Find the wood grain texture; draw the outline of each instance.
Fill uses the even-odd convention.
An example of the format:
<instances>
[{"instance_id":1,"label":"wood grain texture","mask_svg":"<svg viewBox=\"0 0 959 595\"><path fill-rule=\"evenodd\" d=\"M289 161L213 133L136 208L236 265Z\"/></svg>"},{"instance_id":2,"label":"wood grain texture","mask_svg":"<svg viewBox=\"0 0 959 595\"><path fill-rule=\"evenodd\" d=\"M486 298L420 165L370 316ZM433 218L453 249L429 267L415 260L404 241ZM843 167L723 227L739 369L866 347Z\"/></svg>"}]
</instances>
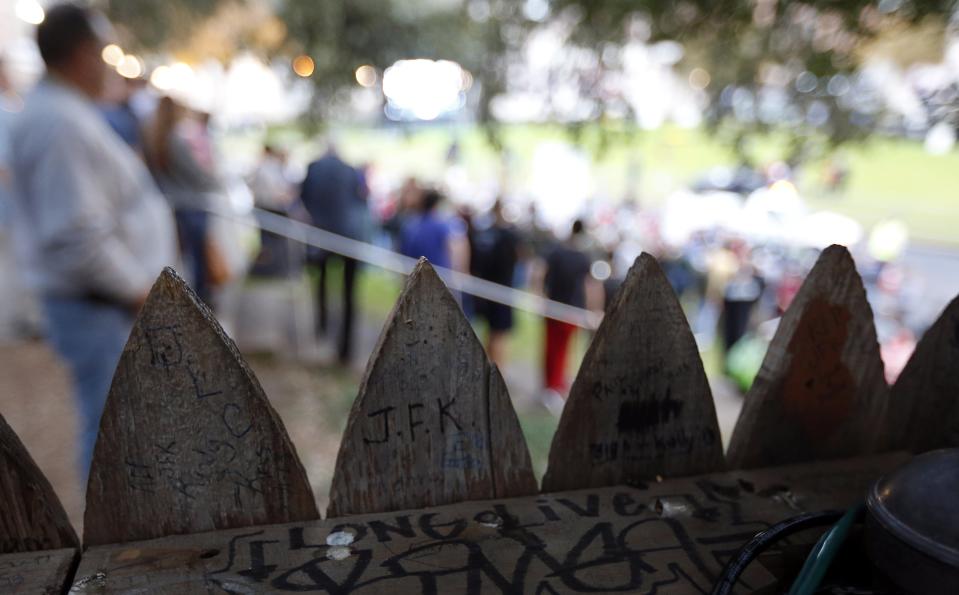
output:
<instances>
[{"instance_id":1,"label":"wood grain texture","mask_svg":"<svg viewBox=\"0 0 959 595\"><path fill-rule=\"evenodd\" d=\"M0 593L7 595L59 595L65 592L73 577L73 573L79 558L79 551L73 548L36 552L0 555Z\"/></svg>"},{"instance_id":2,"label":"wood grain texture","mask_svg":"<svg viewBox=\"0 0 959 595\"><path fill-rule=\"evenodd\" d=\"M644 252L634 263L589 348L575 380L550 449L549 465L543 481L543 492L649 482L657 476L674 477L717 471L723 468L722 445L713 400L696 344L677 298L655 259Z\"/></svg>"},{"instance_id":3,"label":"wood grain texture","mask_svg":"<svg viewBox=\"0 0 959 595\"><path fill-rule=\"evenodd\" d=\"M424 258L414 269L385 325L384 330L372 354L342 440L331 485L329 515L338 516L433 506L460 501L518 496L537 492L526 443L499 372L491 365L473 331L450 292Z\"/></svg>"},{"instance_id":4,"label":"wood grain texture","mask_svg":"<svg viewBox=\"0 0 959 595\"><path fill-rule=\"evenodd\" d=\"M218 529L319 518L306 475L282 424L248 366L208 310L171 268L165 270L153 287L121 356L101 421L86 496L84 545L97 545Z\"/></svg>"},{"instance_id":5,"label":"wood grain texture","mask_svg":"<svg viewBox=\"0 0 959 595\"><path fill-rule=\"evenodd\" d=\"M742 413L734 431L727 455L730 467L753 467L854 456L875 452L881 448L879 437L889 393L884 377L872 314L861 279L847 250L840 246L831 246L823 252L781 320L756 379L746 396Z\"/></svg>"},{"instance_id":6,"label":"wood grain texture","mask_svg":"<svg viewBox=\"0 0 959 595\"><path fill-rule=\"evenodd\" d=\"M79 547L79 540L63 508L50 483L37 466L21 441L4 419L0 415L0 554Z\"/></svg>"},{"instance_id":7,"label":"wood grain texture","mask_svg":"<svg viewBox=\"0 0 959 595\"><path fill-rule=\"evenodd\" d=\"M884 436L888 441L886 449L904 449L919 453L940 448L959 447L959 296L950 302L936 321L926 332L917 345L916 349L891 390L890 405L886 420Z\"/></svg>"},{"instance_id":8,"label":"wood grain texture","mask_svg":"<svg viewBox=\"0 0 959 595\"><path fill-rule=\"evenodd\" d=\"M522 498L468 502L415 511L403 511L168 538L87 549L76 574L75 593L149 593L153 594L318 592L368 594L526 593L539 594L598 592L670 595L708 592L730 554L767 525L806 511L846 507L859 501L873 480L902 463L905 457L894 455L767 470L741 471L675 479L638 488L624 486L555 493ZM741 593L750 593L775 581L756 561L743 576ZM810 545L819 536L814 532L793 542Z\"/></svg>"}]
</instances>

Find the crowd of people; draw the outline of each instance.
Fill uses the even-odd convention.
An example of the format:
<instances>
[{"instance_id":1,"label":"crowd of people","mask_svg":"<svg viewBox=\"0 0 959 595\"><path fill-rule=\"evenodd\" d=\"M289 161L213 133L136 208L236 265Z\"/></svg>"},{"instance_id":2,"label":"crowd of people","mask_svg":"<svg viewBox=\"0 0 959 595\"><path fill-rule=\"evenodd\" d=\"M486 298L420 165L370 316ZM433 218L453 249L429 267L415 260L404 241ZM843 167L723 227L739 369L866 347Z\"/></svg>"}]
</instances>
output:
<instances>
[{"instance_id":1,"label":"crowd of people","mask_svg":"<svg viewBox=\"0 0 959 595\"><path fill-rule=\"evenodd\" d=\"M209 127L210 115L189 110L168 96L143 104L144 83L109 75L100 56L109 27L100 13L73 3L50 7L35 36L47 73L24 100L23 109L9 125L9 138L0 138L0 190L22 267L41 302L47 335L72 372L82 427L79 467L85 477L111 377L135 317L160 269L171 264L183 271L199 298L210 303L231 274L211 236L212 214L222 207L226 191ZM440 187L424 185L412 177L381 197L372 194L368 168L351 165L340 155L336 138L329 138L323 153L310 163L302 180L290 180L284 148L267 143L247 182L258 208L307 221L326 231L355 240L385 243L397 252L498 284L538 292L552 301L602 313L641 249L656 255L688 312L702 349L719 343L730 374L738 375L750 342L769 331L757 323L776 319L788 305L815 256L814 252L747 240L721 231L700 231L679 247L664 240L655 219L631 201L593 208L556 234L541 221L536 211L502 197L481 213L452 203ZM299 271L305 263L316 267L317 335L329 333L328 278L332 270L342 271L342 307L336 342L338 359L347 364L355 351L358 260L335 252L312 250L302 263L284 238L264 232L252 274ZM569 387L568 360L576 325L548 318L543 322L542 400L549 409L559 410ZM503 368L509 361L508 341L515 324L514 310L506 303L460 294L463 311L485 329L485 345L490 359ZM879 290L889 285L890 270L879 266L872 278Z\"/></svg>"}]
</instances>

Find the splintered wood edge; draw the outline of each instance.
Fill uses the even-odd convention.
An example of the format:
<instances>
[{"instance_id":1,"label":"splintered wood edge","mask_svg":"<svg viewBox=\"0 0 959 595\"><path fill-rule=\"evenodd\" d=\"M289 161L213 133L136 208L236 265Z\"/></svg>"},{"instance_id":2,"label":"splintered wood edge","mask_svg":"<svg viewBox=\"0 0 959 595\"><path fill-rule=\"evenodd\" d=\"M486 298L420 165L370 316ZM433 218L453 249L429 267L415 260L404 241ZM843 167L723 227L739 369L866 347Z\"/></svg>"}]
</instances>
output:
<instances>
[{"instance_id":1,"label":"splintered wood edge","mask_svg":"<svg viewBox=\"0 0 959 595\"><path fill-rule=\"evenodd\" d=\"M801 463L830 458L866 455L877 451L879 437L875 435L888 403L888 387L882 377L883 370L871 307L868 302L863 282L850 253L844 246L832 245L822 251L784 315L764 357L760 371L744 399L744 406L733 432L727 453L727 460L731 468L750 468ZM847 300L852 303L848 312L850 322L861 318L866 325L859 330L867 335L861 339L871 339L874 347L864 364L877 364L876 378L862 377L862 383L855 386L856 399L850 406L854 410L837 425L848 425L869 416L875 424L867 435L848 438L855 428L848 428L837 441L844 437L859 443L854 452L815 455L811 440L788 440L788 447L778 448L784 445L783 435L788 432L797 433L801 421L783 411L785 375L793 369L792 356L786 355L812 304L819 300L828 306L839 305L827 300L835 287L841 287L840 280L849 281L852 293ZM872 410L863 409L861 394L869 383L874 383L881 394L873 395L877 401ZM853 334L848 331L838 356L844 369L849 363L840 359Z\"/></svg>"},{"instance_id":2,"label":"splintered wood edge","mask_svg":"<svg viewBox=\"0 0 959 595\"><path fill-rule=\"evenodd\" d=\"M133 324L135 330L158 300L176 300L178 296L185 299L200 316L207 327L213 331L217 339L226 349L232 364L236 365L244 379L251 386L251 393L269 417L269 422L265 424L286 448L283 454L289 461L289 475L299 475L299 481L289 486L292 497L301 499L308 510L302 511L297 520L314 520L320 518L305 470L281 419L274 409L256 376L241 354L234 341L225 332L213 314L183 278L171 267L165 267L158 277L150 291L146 301ZM100 452L100 443L105 439L103 425L101 421L87 485L86 507L84 513L84 545L101 545L115 540L91 539L90 528L107 523L111 516L102 514L96 504L100 499L91 496L94 476L104 472L105 463ZM112 384L103 411L102 420L116 406ZM133 490L125 496L134 499L143 497L142 491ZM275 520L265 519L266 524ZM107 465L106 473L111 473ZM123 541L122 535L118 540Z\"/></svg>"},{"instance_id":3,"label":"splintered wood edge","mask_svg":"<svg viewBox=\"0 0 959 595\"><path fill-rule=\"evenodd\" d=\"M7 472L0 476L0 489L4 494L0 514L0 554L20 553L79 547L79 540L60 501L47 478L39 468L18 436L0 414L0 470L6 468Z\"/></svg>"},{"instance_id":4,"label":"splintered wood edge","mask_svg":"<svg viewBox=\"0 0 959 595\"><path fill-rule=\"evenodd\" d=\"M370 356L351 409L337 455L329 494L328 517L333 518L371 512L357 509L349 499L349 491L345 489L344 470L352 461L354 456L348 438L358 425L357 421L363 413L362 407L373 372L385 354L383 349L401 323L398 319L399 313L405 305L415 298L420 286L427 281L419 278L426 276L431 277L453 302L452 306L458 315L464 317L464 324L470 326L449 290L425 257L421 257L407 278L403 288L386 319L382 331ZM506 435L501 437L500 444L511 444L523 453L516 462L521 466L509 473L491 460L491 487L495 497L505 494L516 496L536 493L537 489L528 448L503 380L495 366L486 358L485 363L487 379L486 403L488 416L493 405L493 386L501 386L510 415ZM488 430L492 438L493 427L487 419ZM506 409L501 403L497 402L498 410ZM516 486L509 490L511 484Z\"/></svg>"},{"instance_id":5,"label":"splintered wood edge","mask_svg":"<svg viewBox=\"0 0 959 595\"><path fill-rule=\"evenodd\" d=\"M570 478L577 473L584 478L591 478L590 468L579 468L580 464L589 466L589 462L572 458L583 453L571 453L569 447L585 441L583 410L592 408L592 401L585 383L590 375L592 362L599 357L615 357L621 346L612 344L611 331L621 325L633 293L639 291L644 283L656 283L664 298L673 300L674 322L681 333L687 333L693 357L689 358L690 373L700 375L704 390L701 405L710 414L706 423L716 440L713 446L704 446L699 453L706 462L692 474L722 471L725 466L720 437L720 431L710 387L690 328L675 293L654 257L644 251L634 262L587 349L552 441L548 457L548 466L543 481L542 492L550 492L606 486L609 482L598 482L594 486L592 480L571 483ZM697 395L683 395L684 402L698 400ZM664 468L650 475L673 475ZM619 403L629 400L623 395L617 395ZM648 303L635 306L648 309ZM570 465L578 468L570 474Z\"/></svg>"},{"instance_id":6,"label":"splintered wood edge","mask_svg":"<svg viewBox=\"0 0 959 595\"><path fill-rule=\"evenodd\" d=\"M959 447L959 379L954 372L959 364L959 296L956 296L945 308L933 324L926 330L892 388L890 402L884 425L887 449L905 449L918 453L940 448Z\"/></svg>"}]
</instances>

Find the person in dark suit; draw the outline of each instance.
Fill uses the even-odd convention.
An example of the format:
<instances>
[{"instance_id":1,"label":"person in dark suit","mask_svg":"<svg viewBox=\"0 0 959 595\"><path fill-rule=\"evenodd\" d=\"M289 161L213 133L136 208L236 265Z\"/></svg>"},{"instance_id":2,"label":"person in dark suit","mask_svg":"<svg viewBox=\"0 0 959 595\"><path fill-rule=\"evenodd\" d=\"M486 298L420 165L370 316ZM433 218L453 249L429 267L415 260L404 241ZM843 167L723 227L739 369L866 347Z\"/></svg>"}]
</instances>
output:
<instances>
[{"instance_id":1,"label":"person in dark suit","mask_svg":"<svg viewBox=\"0 0 959 595\"><path fill-rule=\"evenodd\" d=\"M362 239L363 235L368 190L361 174L342 160L332 142L322 157L310 164L301 187L301 200L316 227L353 239ZM341 363L348 364L352 351L352 332L355 315L355 283L358 262L354 259L326 252L316 255L319 272L317 292L318 319L317 334L324 334L328 328L328 312L326 294L328 264L332 258L342 259L343 275L343 314L338 343L338 355Z\"/></svg>"}]
</instances>

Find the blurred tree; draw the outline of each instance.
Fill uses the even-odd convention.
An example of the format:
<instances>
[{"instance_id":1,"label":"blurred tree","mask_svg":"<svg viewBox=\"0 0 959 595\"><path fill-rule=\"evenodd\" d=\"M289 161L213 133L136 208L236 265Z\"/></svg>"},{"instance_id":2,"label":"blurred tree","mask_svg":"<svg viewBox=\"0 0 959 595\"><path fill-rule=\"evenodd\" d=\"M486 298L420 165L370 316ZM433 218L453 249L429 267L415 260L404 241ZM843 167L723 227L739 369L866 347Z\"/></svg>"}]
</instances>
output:
<instances>
[{"instance_id":1,"label":"blurred tree","mask_svg":"<svg viewBox=\"0 0 959 595\"><path fill-rule=\"evenodd\" d=\"M565 121L576 131L585 122L633 122L635 105L625 92L624 57L628 49L652 44L676 54L676 66L705 106L706 126L748 157L749 139L758 134L776 133L788 139L790 160L798 162L888 126L876 88L858 70L868 56L893 53L898 61L939 55L948 17L957 9L955 0L524 0L349 0L103 0L110 15L145 48L195 47L197 52L224 57L236 48L252 46L268 52L307 53L315 62L312 115L320 119L337 115L350 99L356 67L368 63L381 70L401 58L425 57L455 60L474 74L478 114L483 123L493 123L493 100L507 90L532 90L547 98L542 116ZM530 38L550 35L555 51L538 59L535 73L529 63ZM266 6L283 20L285 28L251 8ZM906 37L919 42L904 45L895 41Z\"/></svg>"},{"instance_id":2,"label":"blurred tree","mask_svg":"<svg viewBox=\"0 0 959 595\"><path fill-rule=\"evenodd\" d=\"M261 0L104 0L102 4L110 18L117 27L125 47L140 50L168 53L188 62L194 62L209 58L226 61L241 49L246 49L268 53L281 51L287 39L286 27L276 14L270 2Z\"/></svg>"},{"instance_id":3,"label":"blurred tree","mask_svg":"<svg viewBox=\"0 0 959 595\"><path fill-rule=\"evenodd\" d=\"M210 15L220 6L223 0L100 0L97 4L101 6L113 22L120 30L122 40L133 48L154 50L171 48L188 41L194 30L194 25Z\"/></svg>"},{"instance_id":4,"label":"blurred tree","mask_svg":"<svg viewBox=\"0 0 959 595\"><path fill-rule=\"evenodd\" d=\"M467 4L460 0L422 0L415 2L400 0L353 0L349 2L318 2L310 0L284 0L280 14L287 24L291 40L316 61L316 70L312 78L316 90L313 103L314 115L321 117L342 107L349 97L344 90L356 85L355 70L365 63L381 70L401 58L441 58L455 61L471 72L482 87L478 94L480 120L490 122L489 99L504 90L508 57L518 51L522 41L520 11L515 2L499 2L495 10L483 15L471 14Z\"/></svg>"},{"instance_id":5,"label":"blurred tree","mask_svg":"<svg viewBox=\"0 0 959 595\"><path fill-rule=\"evenodd\" d=\"M906 37L922 41L896 56L898 61L941 56L947 22L958 6L954 0L811 0L786 2L778 0L551 0L551 11L575 21L569 41L584 47L621 47L636 40L646 43L677 41L685 48L678 67L688 74L690 86L701 91L706 103L707 127L733 144L744 160L748 159L748 139L757 133L779 132L786 136L790 145L788 160L798 162L821 154L847 141L863 138L887 125L875 86L858 71L864 60L891 46L890 40Z\"/></svg>"}]
</instances>

